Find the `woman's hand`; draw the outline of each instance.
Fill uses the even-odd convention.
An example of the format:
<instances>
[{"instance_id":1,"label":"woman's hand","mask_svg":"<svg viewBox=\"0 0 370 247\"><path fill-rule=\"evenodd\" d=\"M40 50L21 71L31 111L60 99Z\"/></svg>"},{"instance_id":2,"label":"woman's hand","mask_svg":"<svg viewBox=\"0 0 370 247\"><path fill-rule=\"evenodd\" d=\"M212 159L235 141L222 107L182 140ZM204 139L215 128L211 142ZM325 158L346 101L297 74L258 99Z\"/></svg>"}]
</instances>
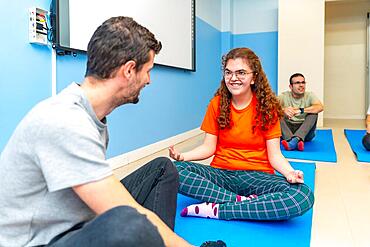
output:
<instances>
[{"instance_id":1,"label":"woman's hand","mask_svg":"<svg viewBox=\"0 0 370 247\"><path fill-rule=\"evenodd\" d=\"M174 149L174 146L171 146L168 148L169 152L169 156L173 159L179 161L184 161L184 156L180 153Z\"/></svg>"},{"instance_id":2,"label":"woman's hand","mask_svg":"<svg viewBox=\"0 0 370 247\"><path fill-rule=\"evenodd\" d=\"M289 183L303 183L304 181L304 176L302 171L298 170L292 170L294 171L290 171L287 175L286 178Z\"/></svg>"}]
</instances>

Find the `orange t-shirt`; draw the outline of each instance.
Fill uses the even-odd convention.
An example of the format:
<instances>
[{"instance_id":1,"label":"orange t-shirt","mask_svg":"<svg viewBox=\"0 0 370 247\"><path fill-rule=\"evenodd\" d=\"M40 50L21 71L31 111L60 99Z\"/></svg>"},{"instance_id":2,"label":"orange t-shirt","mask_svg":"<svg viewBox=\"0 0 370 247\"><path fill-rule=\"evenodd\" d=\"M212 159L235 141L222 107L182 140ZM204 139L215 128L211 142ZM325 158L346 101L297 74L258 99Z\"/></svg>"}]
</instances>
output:
<instances>
[{"instance_id":1,"label":"orange t-shirt","mask_svg":"<svg viewBox=\"0 0 370 247\"><path fill-rule=\"evenodd\" d=\"M201 127L202 130L210 134L216 135L218 138L215 155L211 164L212 167L231 170L250 170L261 171L274 174L274 170L269 162L267 152L266 140L281 137L280 123L278 120L268 131L261 131L258 127L255 129L255 133L252 133L252 124L256 111L257 98L254 94L251 103L245 108L241 110L237 110L231 104L231 119L232 127L230 128L220 129L217 122L217 118L219 114L219 96L214 97L211 101L209 105Z\"/></svg>"}]
</instances>

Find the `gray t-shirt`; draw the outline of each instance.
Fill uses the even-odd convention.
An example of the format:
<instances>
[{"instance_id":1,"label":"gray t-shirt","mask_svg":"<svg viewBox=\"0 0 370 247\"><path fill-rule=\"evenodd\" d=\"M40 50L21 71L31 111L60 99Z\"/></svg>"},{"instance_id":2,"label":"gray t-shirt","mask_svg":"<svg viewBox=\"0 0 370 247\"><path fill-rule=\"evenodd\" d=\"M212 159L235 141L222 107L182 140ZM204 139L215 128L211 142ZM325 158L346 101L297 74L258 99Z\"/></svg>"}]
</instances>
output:
<instances>
[{"instance_id":1,"label":"gray t-shirt","mask_svg":"<svg viewBox=\"0 0 370 247\"><path fill-rule=\"evenodd\" d=\"M297 108L306 108L319 101L319 100L315 95L313 92L305 92L303 97L299 98L298 99L293 97L291 92L290 91L286 91L284 92L278 96L279 101L283 109L284 108L289 107L289 106ZM289 121L294 122L304 122L305 118L307 114L303 113L292 117Z\"/></svg>"},{"instance_id":2,"label":"gray t-shirt","mask_svg":"<svg viewBox=\"0 0 370 247\"><path fill-rule=\"evenodd\" d=\"M0 246L30 246L46 244L55 236L69 229L78 223L91 220L95 215L87 206L73 191L71 187L82 184L102 179L112 174L112 170L105 158L108 139L107 125L98 120L89 102L81 89L76 83L73 83L56 96L43 101L36 105L24 118L17 127L0 156Z\"/></svg>"}]
</instances>

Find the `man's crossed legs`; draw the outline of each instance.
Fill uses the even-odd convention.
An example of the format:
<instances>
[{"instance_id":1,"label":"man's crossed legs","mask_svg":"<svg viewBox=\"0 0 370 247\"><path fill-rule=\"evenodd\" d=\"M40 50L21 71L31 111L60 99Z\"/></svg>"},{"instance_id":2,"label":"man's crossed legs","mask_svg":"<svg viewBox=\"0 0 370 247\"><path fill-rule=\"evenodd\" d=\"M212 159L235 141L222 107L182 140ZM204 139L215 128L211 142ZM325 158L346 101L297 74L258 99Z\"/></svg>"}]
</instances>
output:
<instances>
[{"instance_id":1,"label":"man's crossed legs","mask_svg":"<svg viewBox=\"0 0 370 247\"><path fill-rule=\"evenodd\" d=\"M304 151L304 142L310 141L315 137L315 133L318 116L318 114L307 114L304 122L297 122L297 123L289 121L287 118L284 118L280 121L282 134L282 144L285 150L289 151L297 149L300 151Z\"/></svg>"}]
</instances>

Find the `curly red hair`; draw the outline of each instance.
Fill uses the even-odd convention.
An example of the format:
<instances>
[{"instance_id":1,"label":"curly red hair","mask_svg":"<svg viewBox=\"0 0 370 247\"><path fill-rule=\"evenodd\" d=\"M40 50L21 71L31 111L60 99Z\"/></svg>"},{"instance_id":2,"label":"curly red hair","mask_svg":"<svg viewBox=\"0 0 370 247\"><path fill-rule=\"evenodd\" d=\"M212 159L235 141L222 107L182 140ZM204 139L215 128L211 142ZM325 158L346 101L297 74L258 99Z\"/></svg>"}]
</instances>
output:
<instances>
[{"instance_id":1,"label":"curly red hair","mask_svg":"<svg viewBox=\"0 0 370 247\"><path fill-rule=\"evenodd\" d=\"M240 58L244 60L252 70L254 73L254 82L251 86L253 93L256 95L257 101L256 109L257 113L254 119L252 128L254 133L256 127L263 131L267 130L278 121L283 115L282 109L276 96L272 90L265 73L262 68L260 60L256 54L250 48L235 48L222 57L222 69L224 70L228 61L231 59L236 60L234 59ZM230 128L232 124L230 117L230 107L232 95L227 88L225 83L225 79L223 78L220 86L214 96L220 95L220 113L218 117L218 124L221 129Z\"/></svg>"}]
</instances>

